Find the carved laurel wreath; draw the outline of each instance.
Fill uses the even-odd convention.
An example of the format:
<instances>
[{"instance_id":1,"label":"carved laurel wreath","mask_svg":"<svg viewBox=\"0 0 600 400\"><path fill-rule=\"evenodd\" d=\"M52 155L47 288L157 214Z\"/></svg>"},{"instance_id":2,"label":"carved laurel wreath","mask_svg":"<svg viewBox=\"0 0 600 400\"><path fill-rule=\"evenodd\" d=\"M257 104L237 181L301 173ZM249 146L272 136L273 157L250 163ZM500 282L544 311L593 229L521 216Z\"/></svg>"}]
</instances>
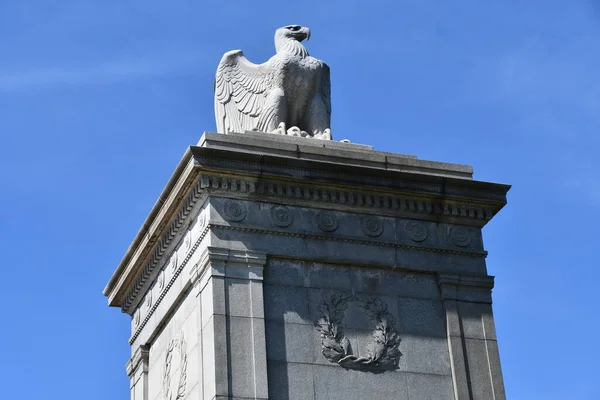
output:
<instances>
[{"instance_id":1,"label":"carved laurel wreath","mask_svg":"<svg viewBox=\"0 0 600 400\"><path fill-rule=\"evenodd\" d=\"M166 352L163 385L164 400L177 400L183 398L185 394L187 374L187 363L186 344L182 335L180 338L172 339L170 342ZM179 368L180 368L179 381L176 383L172 381L172 377L171 370L177 368L177 365L173 366L173 357L175 350L178 353L180 361Z\"/></svg>"},{"instance_id":2,"label":"carved laurel wreath","mask_svg":"<svg viewBox=\"0 0 600 400\"><path fill-rule=\"evenodd\" d=\"M373 368L388 370L397 369L400 356L399 345L401 340L395 327L395 321L393 317L388 311L386 303L376 297L361 297L354 295L334 293L324 298L319 310L321 315L315 325L321 335L322 349L323 356L329 361L350 369ZM353 354L349 340L342 332L341 325L345 311L351 301L357 302L375 324L375 329L373 333L373 340L367 344L365 356L359 357Z\"/></svg>"}]
</instances>

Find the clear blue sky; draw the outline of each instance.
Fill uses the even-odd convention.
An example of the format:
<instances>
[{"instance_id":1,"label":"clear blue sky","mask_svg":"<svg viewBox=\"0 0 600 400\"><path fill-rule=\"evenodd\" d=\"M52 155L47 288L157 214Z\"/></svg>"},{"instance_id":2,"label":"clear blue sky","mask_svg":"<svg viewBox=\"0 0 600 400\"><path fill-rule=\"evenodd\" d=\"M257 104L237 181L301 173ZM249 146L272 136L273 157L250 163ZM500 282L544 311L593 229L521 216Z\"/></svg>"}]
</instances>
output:
<instances>
[{"instance_id":1,"label":"clear blue sky","mask_svg":"<svg viewBox=\"0 0 600 400\"><path fill-rule=\"evenodd\" d=\"M484 230L490 274L495 275L494 307L507 395L510 400L557 400L600 399L598 373L600 316L597 290L600 272L597 252L600 209L600 3L596 0L506 0L294 1L86 0L70 1L0 0L0 126L3 154L0 160L0 248L2 252L0 397L7 399L130 399L124 365L128 358L128 316L108 307L101 291L188 145L196 143L203 131L214 131L212 80L219 58L227 50L241 48L252 62L263 62L274 53L272 38L275 27L293 23L311 27L310 53L328 62L332 71L333 137L373 145L376 149L417 155L421 158L473 165L476 179L513 184L508 205Z\"/></svg>"}]
</instances>

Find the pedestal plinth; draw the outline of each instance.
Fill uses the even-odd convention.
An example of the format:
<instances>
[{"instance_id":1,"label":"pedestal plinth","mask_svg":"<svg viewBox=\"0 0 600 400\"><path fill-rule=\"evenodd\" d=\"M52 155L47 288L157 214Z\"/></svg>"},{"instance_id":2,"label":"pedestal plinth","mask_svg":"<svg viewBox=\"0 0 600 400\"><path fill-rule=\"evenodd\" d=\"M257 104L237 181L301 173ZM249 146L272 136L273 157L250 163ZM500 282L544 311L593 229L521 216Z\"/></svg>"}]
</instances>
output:
<instances>
[{"instance_id":1,"label":"pedestal plinth","mask_svg":"<svg viewBox=\"0 0 600 400\"><path fill-rule=\"evenodd\" d=\"M127 365L133 400L218 399L458 399L505 399L491 304L492 277L487 275L481 229L506 203L507 185L475 181L469 166L423 161L411 156L379 152L367 146L249 132L224 135L206 132L198 144L189 148L104 291L111 306L118 306L132 317L131 359Z\"/></svg>"}]
</instances>

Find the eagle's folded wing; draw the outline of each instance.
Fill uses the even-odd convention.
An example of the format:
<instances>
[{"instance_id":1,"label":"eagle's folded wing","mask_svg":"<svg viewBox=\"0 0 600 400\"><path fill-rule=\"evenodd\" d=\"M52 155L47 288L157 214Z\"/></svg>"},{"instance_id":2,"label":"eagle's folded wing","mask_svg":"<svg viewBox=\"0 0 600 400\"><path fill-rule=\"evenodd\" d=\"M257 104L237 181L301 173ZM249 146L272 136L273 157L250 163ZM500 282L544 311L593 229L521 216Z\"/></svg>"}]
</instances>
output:
<instances>
[{"instance_id":1,"label":"eagle's folded wing","mask_svg":"<svg viewBox=\"0 0 600 400\"><path fill-rule=\"evenodd\" d=\"M224 53L217 69L215 84L215 111L218 133L241 132L257 128L258 119L264 106L266 96L269 85L269 62L262 64L254 64L247 60L240 49Z\"/></svg>"},{"instance_id":2,"label":"eagle's folded wing","mask_svg":"<svg viewBox=\"0 0 600 400\"><path fill-rule=\"evenodd\" d=\"M323 67L320 78L320 82L318 90L319 90L319 94L325 106L327 114L331 117L331 90L330 73L330 69L327 64L323 63Z\"/></svg>"}]
</instances>

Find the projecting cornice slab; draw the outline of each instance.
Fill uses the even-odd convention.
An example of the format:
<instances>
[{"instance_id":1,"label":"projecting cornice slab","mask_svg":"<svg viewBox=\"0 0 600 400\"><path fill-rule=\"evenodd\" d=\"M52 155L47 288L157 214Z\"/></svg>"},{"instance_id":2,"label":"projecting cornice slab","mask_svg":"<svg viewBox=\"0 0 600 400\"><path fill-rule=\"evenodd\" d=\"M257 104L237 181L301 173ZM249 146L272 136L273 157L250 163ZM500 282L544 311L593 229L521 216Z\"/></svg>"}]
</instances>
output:
<instances>
[{"instance_id":1,"label":"projecting cornice slab","mask_svg":"<svg viewBox=\"0 0 600 400\"><path fill-rule=\"evenodd\" d=\"M506 204L506 194L511 186L473 180L471 166L425 161L409 156L375 151L369 146L251 132L243 134L224 134L205 133L198 144L187 150L167 185L104 290L111 306L123 306L126 299L132 296L131 291L142 287L156 265L161 261L166 250L185 224L193 207L206 196L225 197L290 205L456 224L481 228Z\"/></svg>"}]
</instances>

